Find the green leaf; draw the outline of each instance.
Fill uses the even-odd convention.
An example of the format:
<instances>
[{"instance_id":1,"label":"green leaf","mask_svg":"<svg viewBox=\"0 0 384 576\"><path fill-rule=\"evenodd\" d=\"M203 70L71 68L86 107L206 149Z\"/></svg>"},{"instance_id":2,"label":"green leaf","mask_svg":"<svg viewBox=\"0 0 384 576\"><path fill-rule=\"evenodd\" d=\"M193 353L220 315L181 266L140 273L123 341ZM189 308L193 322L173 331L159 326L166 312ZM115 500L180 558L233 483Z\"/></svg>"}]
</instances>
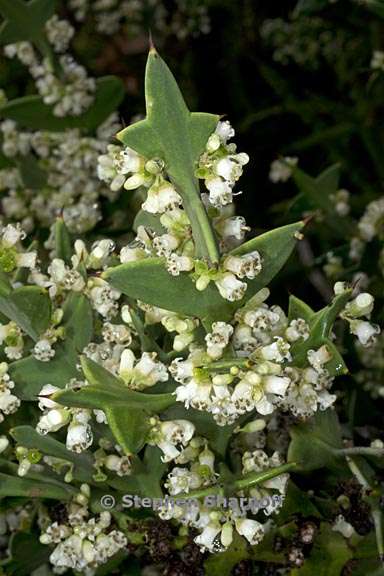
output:
<instances>
[{"instance_id":1,"label":"green leaf","mask_svg":"<svg viewBox=\"0 0 384 576\"><path fill-rule=\"evenodd\" d=\"M92 456L88 453L77 454L67 449L65 445L48 435L40 435L33 427L26 425L18 426L10 430L10 434L17 443L29 449L37 449L44 454L58 458L69 462L74 465L74 474L77 479L84 482L91 480L94 472Z\"/></svg>"},{"instance_id":2,"label":"green leaf","mask_svg":"<svg viewBox=\"0 0 384 576\"><path fill-rule=\"evenodd\" d=\"M299 0L295 8L295 12L297 15L306 14L311 14L320 11L324 8L329 4L329 0Z\"/></svg>"},{"instance_id":3,"label":"green leaf","mask_svg":"<svg viewBox=\"0 0 384 576\"><path fill-rule=\"evenodd\" d=\"M81 360L84 375L90 385L77 390L67 389L56 393L52 396L56 401L64 405L71 406L107 410L111 405L128 409L138 409L156 412L160 412L164 410L175 403L175 398L173 394L149 394L129 390L122 380L114 375L103 367L90 359L83 356Z\"/></svg>"},{"instance_id":4,"label":"green leaf","mask_svg":"<svg viewBox=\"0 0 384 576\"><path fill-rule=\"evenodd\" d=\"M166 233L166 229L162 225L160 221L159 216L154 214L149 213L141 209L137 214L134 221L133 226L133 230L137 231L139 226L143 226L147 228L154 230L159 235Z\"/></svg>"},{"instance_id":5,"label":"green leaf","mask_svg":"<svg viewBox=\"0 0 384 576\"><path fill-rule=\"evenodd\" d=\"M69 339L75 348L80 352L87 346L92 339L93 333L93 311L88 297L82 294L71 292L65 302L63 308L63 324L65 327L65 337Z\"/></svg>"},{"instance_id":6,"label":"green leaf","mask_svg":"<svg viewBox=\"0 0 384 576\"><path fill-rule=\"evenodd\" d=\"M5 44L23 41L38 41L44 37L44 27L46 22L55 12L57 5L56 0L31 0L28 2L21 0L0 0L0 13L5 19L0 29L0 43Z\"/></svg>"},{"instance_id":7,"label":"green leaf","mask_svg":"<svg viewBox=\"0 0 384 576\"><path fill-rule=\"evenodd\" d=\"M295 319L301 318L305 320L309 324L312 320L315 313L307 304L298 298L293 295L291 295L289 299L289 303L288 318L289 322Z\"/></svg>"},{"instance_id":8,"label":"green leaf","mask_svg":"<svg viewBox=\"0 0 384 576\"><path fill-rule=\"evenodd\" d=\"M185 103L176 81L168 67L155 50L151 49L148 56L145 79L146 108L147 114L146 119L129 126L118 134L123 143L147 158L161 157L165 162L168 174L183 199L183 205L191 222L195 244L198 256L213 262L218 262L218 250L213 230L200 196L198 181L195 176L195 165L204 148L211 133L215 130L219 117L215 115L202 113L190 113Z\"/></svg>"},{"instance_id":9,"label":"green leaf","mask_svg":"<svg viewBox=\"0 0 384 576\"><path fill-rule=\"evenodd\" d=\"M7 576L30 576L38 568L43 564L48 563L51 552L51 547L40 543L38 535L28 532L16 532L11 535L9 546L9 557L5 561L0 563L6 570Z\"/></svg>"},{"instance_id":10,"label":"green leaf","mask_svg":"<svg viewBox=\"0 0 384 576\"><path fill-rule=\"evenodd\" d=\"M347 561L353 557L353 552L349 547L345 538L339 533L334 531L329 524L322 523L318 534L314 542L313 548L308 559L306 559L303 565L300 569L294 569L290 572L292 576L312 576L316 573L316 576L340 576Z\"/></svg>"},{"instance_id":11,"label":"green leaf","mask_svg":"<svg viewBox=\"0 0 384 576\"><path fill-rule=\"evenodd\" d=\"M55 357L48 362L42 362L31 356L14 362L9 365L9 372L13 381L15 382L15 393L23 400L35 400L41 389L46 384L51 384L60 388L64 388L72 378L79 378L80 375L76 368L77 358L77 354L69 342L64 343L66 344L55 347Z\"/></svg>"},{"instance_id":12,"label":"green leaf","mask_svg":"<svg viewBox=\"0 0 384 576\"><path fill-rule=\"evenodd\" d=\"M42 334L46 331L50 324L51 318L51 302L47 291L37 286L24 286L14 290L7 296L0 296L0 312L6 316L9 320L13 320L20 328L34 340L37 341Z\"/></svg>"},{"instance_id":13,"label":"green leaf","mask_svg":"<svg viewBox=\"0 0 384 576\"><path fill-rule=\"evenodd\" d=\"M298 488L290 478L288 484L287 491L285 496L283 505L276 520L280 525L290 521L295 515L299 515L304 518L312 517L315 518L321 518L320 512L312 502L308 494L304 491Z\"/></svg>"},{"instance_id":14,"label":"green leaf","mask_svg":"<svg viewBox=\"0 0 384 576\"><path fill-rule=\"evenodd\" d=\"M117 405L106 408L106 415L109 427L118 443L127 455L139 452L145 444L150 427L148 414L144 410L132 409L127 408L126 405Z\"/></svg>"},{"instance_id":15,"label":"green leaf","mask_svg":"<svg viewBox=\"0 0 384 576\"><path fill-rule=\"evenodd\" d=\"M299 168L295 167L293 171L293 178L300 192L304 195L314 208L321 209L325 216L325 224L332 228L333 232L340 236L345 236L354 232L354 225L350 219L341 217L335 212L334 205L330 197L337 192L339 188L340 170L340 165L336 164L331 166L324 171L316 178L311 177Z\"/></svg>"},{"instance_id":16,"label":"green leaf","mask_svg":"<svg viewBox=\"0 0 384 576\"><path fill-rule=\"evenodd\" d=\"M230 252L231 255L242 255L257 250L260 254L262 258L262 269L255 279L247 281L248 287L244 298L240 303L236 303L236 307L242 306L250 298L260 290L268 285L285 264L299 239L299 235L304 226L304 222L300 221L295 223L276 228L260 235L252 239Z\"/></svg>"},{"instance_id":17,"label":"green leaf","mask_svg":"<svg viewBox=\"0 0 384 576\"><path fill-rule=\"evenodd\" d=\"M237 534L237 533L234 529L234 536L233 541L228 549L218 554L211 554L204 563L205 573L211 576L230 576L234 567L241 561L246 560L251 556L247 546L246 540Z\"/></svg>"},{"instance_id":18,"label":"green leaf","mask_svg":"<svg viewBox=\"0 0 384 576\"><path fill-rule=\"evenodd\" d=\"M17 161L17 165L19 169L22 179L23 183L26 188L35 189L40 189L44 187L47 183L47 175L45 171L41 169L38 163L37 159L30 155L31 156L24 156L21 160Z\"/></svg>"},{"instance_id":19,"label":"green leaf","mask_svg":"<svg viewBox=\"0 0 384 576\"><path fill-rule=\"evenodd\" d=\"M76 489L63 483L57 482L56 483L45 481L42 474L38 480L25 477L19 477L6 474L0 472L0 497L6 497L10 496L14 497L43 498L68 501L76 494Z\"/></svg>"},{"instance_id":20,"label":"green leaf","mask_svg":"<svg viewBox=\"0 0 384 576\"><path fill-rule=\"evenodd\" d=\"M293 310L300 312L303 311L306 315L306 319L310 328L310 335L308 339L303 342L301 341L292 346L291 351L294 365L299 366L304 366L308 365L307 354L309 350L315 350L325 345L333 357L325 366L330 374L334 376L347 373L348 370L339 352L329 337L334 323L337 317L343 309L350 298L351 290L347 290L336 296L330 304L318 312L314 313L298 299L292 299L292 309L290 303L290 313L293 314Z\"/></svg>"},{"instance_id":21,"label":"green leaf","mask_svg":"<svg viewBox=\"0 0 384 576\"><path fill-rule=\"evenodd\" d=\"M62 259L66 264L70 264L71 260L71 257L73 253L71 236L62 217L56 220L54 231L55 243L55 247L56 257Z\"/></svg>"},{"instance_id":22,"label":"green leaf","mask_svg":"<svg viewBox=\"0 0 384 576\"><path fill-rule=\"evenodd\" d=\"M336 456L334 451L343 447L339 422L335 411L331 409L321 412L317 412L310 420L292 427L290 431L291 441L288 452L288 462L298 462L298 469L305 471L309 471L335 464Z\"/></svg>"},{"instance_id":23,"label":"green leaf","mask_svg":"<svg viewBox=\"0 0 384 576\"><path fill-rule=\"evenodd\" d=\"M73 116L59 117L54 115L52 106L45 105L41 96L35 95L22 97L9 101L0 108L0 117L12 119L22 126L30 129L49 130L57 132L63 131L72 128L83 128L91 131L96 129L113 112L114 112L124 97L124 87L122 82L119 78L112 76L107 76L96 80L96 90L94 103L89 108L86 112L78 116Z\"/></svg>"},{"instance_id":24,"label":"green leaf","mask_svg":"<svg viewBox=\"0 0 384 576\"><path fill-rule=\"evenodd\" d=\"M126 263L107 270L103 276L112 286L131 297L162 308L190 316L196 316L204 320L230 320L235 310L244 305L246 301L262 288L269 284L272 279L283 266L292 252L297 240L296 236L303 226L301 222L278 228L254 238L230 254L242 254L255 250L259 251L263 260L263 268L260 274L253 280L248 280L248 287L245 297L240 301L231 303L223 299L212 281L202 293L196 289L191 277L187 274L181 274L177 277L171 276L167 271L161 258L149 258L139 261Z\"/></svg>"}]
</instances>

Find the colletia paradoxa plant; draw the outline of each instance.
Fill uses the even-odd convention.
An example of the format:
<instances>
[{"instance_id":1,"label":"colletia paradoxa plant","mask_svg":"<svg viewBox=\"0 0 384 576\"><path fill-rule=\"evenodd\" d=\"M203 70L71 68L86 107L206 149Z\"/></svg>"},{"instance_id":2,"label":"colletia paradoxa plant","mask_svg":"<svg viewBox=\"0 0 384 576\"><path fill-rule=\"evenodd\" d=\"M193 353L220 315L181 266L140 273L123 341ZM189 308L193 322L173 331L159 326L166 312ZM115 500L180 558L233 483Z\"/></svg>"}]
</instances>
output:
<instances>
[{"instance_id":1,"label":"colletia paradoxa plant","mask_svg":"<svg viewBox=\"0 0 384 576\"><path fill-rule=\"evenodd\" d=\"M141 188L146 193L135 223L137 238L125 246L104 238L89 246L81 239L73 241L62 218L54 225L55 246L49 254L32 246L24 248L25 233L19 225L2 225L0 245L1 430L0 495L21 499L16 524L39 530L37 567L46 561L56 575L72 571L89 575L129 554L129 544L137 540L131 525L133 508L142 507L179 528L179 539L191 537L203 552L219 556L235 544L254 554L274 532L294 475L321 467L333 460L354 464L343 444L333 406L337 397L332 388L336 376L347 373L332 327L340 316L365 347L371 345L379 329L368 321L374 305L371 294L354 292L342 282L336 283L333 302L318 312L291 295L287 312L269 301L269 286L304 235L304 221L296 222L245 240L250 231L243 217L235 215L232 200L248 156L236 150L232 125L213 114L189 112L172 74L154 48L150 49L146 72L146 118L125 128L98 161L98 176L115 191ZM3 535L9 538L14 529L5 515ZM372 506L373 515L378 522L377 507ZM294 424L289 441L288 423Z\"/></svg>"}]
</instances>

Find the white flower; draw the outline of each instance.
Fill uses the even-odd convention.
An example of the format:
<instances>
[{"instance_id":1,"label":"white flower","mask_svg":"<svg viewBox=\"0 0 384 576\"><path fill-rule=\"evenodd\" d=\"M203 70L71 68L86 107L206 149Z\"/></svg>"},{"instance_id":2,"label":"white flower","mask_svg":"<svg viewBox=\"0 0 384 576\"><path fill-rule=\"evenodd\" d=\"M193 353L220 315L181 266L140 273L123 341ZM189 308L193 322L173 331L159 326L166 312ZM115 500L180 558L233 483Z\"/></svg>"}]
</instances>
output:
<instances>
[{"instance_id":1,"label":"white flower","mask_svg":"<svg viewBox=\"0 0 384 576\"><path fill-rule=\"evenodd\" d=\"M262 268L262 260L260 255L258 251L254 251L247 254L240 256L229 256L224 260L223 267L227 270L235 274L239 278L244 278L253 279L261 272Z\"/></svg>"},{"instance_id":2,"label":"white flower","mask_svg":"<svg viewBox=\"0 0 384 576\"><path fill-rule=\"evenodd\" d=\"M212 205L217 207L224 206L232 202L232 188L230 184L219 176L212 176L205 180L206 187L209 191L209 198Z\"/></svg>"},{"instance_id":3,"label":"white flower","mask_svg":"<svg viewBox=\"0 0 384 576\"><path fill-rule=\"evenodd\" d=\"M238 180L242 173L242 166L248 163L249 159L248 155L244 153L232 155L219 159L215 164L214 169L216 174L221 177L226 181L233 184ZM207 188L210 189L208 185L207 184Z\"/></svg>"},{"instance_id":4,"label":"white flower","mask_svg":"<svg viewBox=\"0 0 384 576\"><path fill-rule=\"evenodd\" d=\"M194 267L194 263L192 258L188 256L178 255L175 253L171 253L167 258L166 263L166 267L169 273L174 276L178 276L182 272L192 271Z\"/></svg>"},{"instance_id":5,"label":"white flower","mask_svg":"<svg viewBox=\"0 0 384 576\"><path fill-rule=\"evenodd\" d=\"M347 522L342 514L341 514L336 517L336 518L332 526L333 531L341 533L346 539L350 538L353 534L357 534L356 533L352 525L348 522Z\"/></svg>"},{"instance_id":6,"label":"white flower","mask_svg":"<svg viewBox=\"0 0 384 576\"><path fill-rule=\"evenodd\" d=\"M310 330L308 325L303 319L299 318L291 321L285 332L286 337L289 342L294 342L300 339L306 340L310 334Z\"/></svg>"},{"instance_id":7,"label":"white flower","mask_svg":"<svg viewBox=\"0 0 384 576\"><path fill-rule=\"evenodd\" d=\"M246 518L240 518L235 520L235 524L237 532L242 536L244 536L251 545L255 545L259 543L263 539L264 535L264 529L263 525L259 522Z\"/></svg>"},{"instance_id":8,"label":"white flower","mask_svg":"<svg viewBox=\"0 0 384 576\"><path fill-rule=\"evenodd\" d=\"M292 169L296 166L298 162L298 158L294 157L286 157L282 160L274 160L271 165L269 176L270 180L274 183L282 182L286 182L291 177L292 173Z\"/></svg>"},{"instance_id":9,"label":"white flower","mask_svg":"<svg viewBox=\"0 0 384 576\"><path fill-rule=\"evenodd\" d=\"M9 446L9 442L8 438L4 435L3 435L1 436L0 437L0 453L4 452L7 448Z\"/></svg>"},{"instance_id":10,"label":"white flower","mask_svg":"<svg viewBox=\"0 0 384 576\"><path fill-rule=\"evenodd\" d=\"M195 426L190 422L186 420L175 420L173 421L157 422L152 433L152 438L151 443L156 445L163 451L162 462L168 462L175 459L181 454L181 449L177 446L185 447L193 437L195 430Z\"/></svg>"},{"instance_id":11,"label":"white flower","mask_svg":"<svg viewBox=\"0 0 384 576\"><path fill-rule=\"evenodd\" d=\"M146 201L142 205L142 209L150 213L158 213L162 214L167 211L171 210L181 205L182 201L181 197L172 184L168 182L165 182L159 186L155 185L149 189Z\"/></svg>"},{"instance_id":12,"label":"white flower","mask_svg":"<svg viewBox=\"0 0 384 576\"><path fill-rule=\"evenodd\" d=\"M200 546L203 550L207 550L211 552L216 552L215 540L217 536L221 531L221 527L219 523L213 522L208 524L198 536L194 538L194 542Z\"/></svg>"},{"instance_id":13,"label":"white flower","mask_svg":"<svg viewBox=\"0 0 384 576\"><path fill-rule=\"evenodd\" d=\"M33 349L33 356L38 360L43 362L47 362L55 356L55 351L52 347L50 342L46 339L42 339L37 342L36 343Z\"/></svg>"},{"instance_id":14,"label":"white flower","mask_svg":"<svg viewBox=\"0 0 384 576\"><path fill-rule=\"evenodd\" d=\"M156 353L144 352L138 362L130 349L125 349L121 356L119 374L121 377L131 388L139 390L152 386L159 382L163 382L168 380L168 375L166 366L162 363L156 360Z\"/></svg>"},{"instance_id":15,"label":"white flower","mask_svg":"<svg viewBox=\"0 0 384 576\"><path fill-rule=\"evenodd\" d=\"M169 234L163 234L163 235L155 237L153 241L153 245L157 255L160 256L167 257L179 246L180 240L176 236Z\"/></svg>"},{"instance_id":16,"label":"white flower","mask_svg":"<svg viewBox=\"0 0 384 576\"><path fill-rule=\"evenodd\" d=\"M63 408L54 408L47 411L48 412L41 417L36 427L37 430L40 434L45 435L51 432L55 432L57 431L68 423L70 419L70 410Z\"/></svg>"},{"instance_id":17,"label":"white flower","mask_svg":"<svg viewBox=\"0 0 384 576\"><path fill-rule=\"evenodd\" d=\"M176 495L182 493L187 493L191 490L199 488L201 484L201 479L199 475L191 471L186 468L175 467L168 475L167 480L164 485L167 489L171 495Z\"/></svg>"},{"instance_id":18,"label":"white flower","mask_svg":"<svg viewBox=\"0 0 384 576\"><path fill-rule=\"evenodd\" d=\"M215 134L219 136L220 140L224 143L225 143L232 138L235 134L235 132L231 125L229 121L219 121L217 125L215 130Z\"/></svg>"},{"instance_id":19,"label":"white flower","mask_svg":"<svg viewBox=\"0 0 384 576\"><path fill-rule=\"evenodd\" d=\"M89 412L85 410L79 410L74 415L72 420L67 429L66 446L68 450L78 453L81 453L91 446L93 442L93 437L92 430L88 422L90 418Z\"/></svg>"},{"instance_id":20,"label":"white flower","mask_svg":"<svg viewBox=\"0 0 384 576\"><path fill-rule=\"evenodd\" d=\"M285 360L291 360L290 348L290 344L281 337L275 337L274 342L266 346L263 346L260 350L260 354L262 358L269 361L282 362Z\"/></svg>"},{"instance_id":21,"label":"white flower","mask_svg":"<svg viewBox=\"0 0 384 576\"><path fill-rule=\"evenodd\" d=\"M216 359L220 357L228 344L231 337L233 333L233 328L231 325L224 322L216 322L212 324L212 332L207 334L205 337L205 340L207 344L207 353L211 358Z\"/></svg>"},{"instance_id":22,"label":"white flower","mask_svg":"<svg viewBox=\"0 0 384 576\"><path fill-rule=\"evenodd\" d=\"M379 70L384 70L384 52L379 50L374 50L373 52L371 61L370 66L372 69Z\"/></svg>"},{"instance_id":23,"label":"white flower","mask_svg":"<svg viewBox=\"0 0 384 576\"><path fill-rule=\"evenodd\" d=\"M229 272L225 272L227 273L223 273L219 279L215 280L215 283L222 297L227 300L232 301L241 300L243 297L247 288L247 284L238 280L234 274Z\"/></svg>"},{"instance_id":24,"label":"white flower","mask_svg":"<svg viewBox=\"0 0 384 576\"><path fill-rule=\"evenodd\" d=\"M357 320L350 321L350 329L351 333L357 336L360 342L363 346L367 347L373 344L375 340L376 335L380 333L380 327L375 324L371 324L369 321Z\"/></svg>"}]
</instances>

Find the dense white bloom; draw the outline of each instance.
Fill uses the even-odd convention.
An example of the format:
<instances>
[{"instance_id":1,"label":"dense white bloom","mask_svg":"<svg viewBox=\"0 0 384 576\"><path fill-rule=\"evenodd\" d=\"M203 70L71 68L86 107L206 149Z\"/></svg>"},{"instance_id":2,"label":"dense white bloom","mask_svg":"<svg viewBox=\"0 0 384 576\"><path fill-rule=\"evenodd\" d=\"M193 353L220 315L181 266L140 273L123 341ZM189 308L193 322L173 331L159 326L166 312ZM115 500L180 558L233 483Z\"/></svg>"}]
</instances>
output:
<instances>
[{"instance_id":1,"label":"dense white bloom","mask_svg":"<svg viewBox=\"0 0 384 576\"><path fill-rule=\"evenodd\" d=\"M166 367L164 364L156 360L156 353L150 352L143 352L141 358L137 361L133 352L129 349L125 349L121 356L119 372L120 377L133 389L140 390L154 385L159 382L163 382L168 380L168 375Z\"/></svg>"},{"instance_id":2,"label":"dense white bloom","mask_svg":"<svg viewBox=\"0 0 384 576\"><path fill-rule=\"evenodd\" d=\"M5 362L1 362L0 365L0 422L4 421L4 416L16 412L19 407L21 403L18 397L11 393L11 391L14 387L14 382L10 378L8 371L8 364Z\"/></svg>"}]
</instances>

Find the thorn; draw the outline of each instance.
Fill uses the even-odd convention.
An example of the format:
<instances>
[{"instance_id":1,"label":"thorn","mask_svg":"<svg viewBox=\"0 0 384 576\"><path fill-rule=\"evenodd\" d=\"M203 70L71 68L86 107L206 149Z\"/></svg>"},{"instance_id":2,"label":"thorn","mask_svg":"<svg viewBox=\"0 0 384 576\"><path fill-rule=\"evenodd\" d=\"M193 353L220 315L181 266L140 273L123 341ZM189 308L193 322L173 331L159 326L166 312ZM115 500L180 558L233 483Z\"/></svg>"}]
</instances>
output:
<instances>
[{"instance_id":1,"label":"thorn","mask_svg":"<svg viewBox=\"0 0 384 576\"><path fill-rule=\"evenodd\" d=\"M314 219L316 215L315 213L309 215L304 218L303 217L303 221L304 227L308 225Z\"/></svg>"},{"instance_id":2,"label":"thorn","mask_svg":"<svg viewBox=\"0 0 384 576\"><path fill-rule=\"evenodd\" d=\"M225 114L221 114L219 115L219 119L221 120L229 116L228 115L226 112Z\"/></svg>"},{"instance_id":3,"label":"thorn","mask_svg":"<svg viewBox=\"0 0 384 576\"><path fill-rule=\"evenodd\" d=\"M151 30L149 30L149 53L156 54L157 54L157 51L154 44Z\"/></svg>"}]
</instances>

